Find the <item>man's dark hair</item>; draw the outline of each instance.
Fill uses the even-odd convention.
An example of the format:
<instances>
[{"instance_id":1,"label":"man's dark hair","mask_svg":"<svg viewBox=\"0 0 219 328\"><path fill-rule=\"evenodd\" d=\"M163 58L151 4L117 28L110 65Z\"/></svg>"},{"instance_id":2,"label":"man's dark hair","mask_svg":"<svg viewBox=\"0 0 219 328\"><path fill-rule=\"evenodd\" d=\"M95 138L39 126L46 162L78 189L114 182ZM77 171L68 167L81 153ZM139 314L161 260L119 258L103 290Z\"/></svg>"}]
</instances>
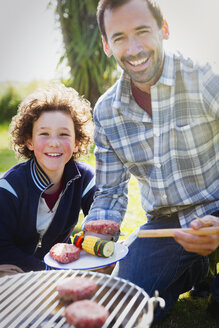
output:
<instances>
[{"instance_id":1,"label":"man's dark hair","mask_svg":"<svg viewBox=\"0 0 219 328\"><path fill-rule=\"evenodd\" d=\"M104 24L104 13L106 9L114 9L119 7L131 1L132 0L100 0L98 4L97 11L97 20L99 28L100 31L103 37L107 40L107 37ZM144 0L146 1L151 12L157 23L159 28L162 28L163 24L163 15L159 6L158 2L155 0Z\"/></svg>"}]
</instances>

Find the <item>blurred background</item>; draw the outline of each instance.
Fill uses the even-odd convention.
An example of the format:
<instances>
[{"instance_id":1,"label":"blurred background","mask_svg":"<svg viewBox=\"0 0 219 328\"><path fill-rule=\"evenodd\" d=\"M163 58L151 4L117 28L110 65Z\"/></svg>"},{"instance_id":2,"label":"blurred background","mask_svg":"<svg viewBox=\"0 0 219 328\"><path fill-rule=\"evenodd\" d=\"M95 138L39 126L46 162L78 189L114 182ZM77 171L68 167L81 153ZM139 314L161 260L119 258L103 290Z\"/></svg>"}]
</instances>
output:
<instances>
[{"instance_id":1,"label":"blurred background","mask_svg":"<svg viewBox=\"0 0 219 328\"><path fill-rule=\"evenodd\" d=\"M10 119L16 111L17 103L28 93L37 87L58 80L77 89L79 93L85 95L94 105L97 99L114 81L118 76L119 72L113 59L107 58L102 50L100 35L97 27L95 14L98 0L6 0L0 0L0 101L0 122ZM169 24L171 38L163 43L167 51L177 49L186 55L201 62L208 61L218 73L219 71L219 51L218 38L219 22L218 18L219 6L219 0L186 0L182 1L170 0L160 0L160 5ZM7 105L11 95L13 101Z\"/></svg>"}]
</instances>

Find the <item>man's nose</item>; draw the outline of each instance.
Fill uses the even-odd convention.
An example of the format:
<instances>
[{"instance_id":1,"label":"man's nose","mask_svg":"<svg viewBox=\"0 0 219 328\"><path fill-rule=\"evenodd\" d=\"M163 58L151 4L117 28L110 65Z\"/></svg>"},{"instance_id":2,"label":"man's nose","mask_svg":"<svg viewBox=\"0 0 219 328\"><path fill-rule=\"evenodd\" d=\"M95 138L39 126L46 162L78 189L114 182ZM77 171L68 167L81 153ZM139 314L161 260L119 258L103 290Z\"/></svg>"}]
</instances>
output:
<instances>
[{"instance_id":1,"label":"man's nose","mask_svg":"<svg viewBox=\"0 0 219 328\"><path fill-rule=\"evenodd\" d=\"M143 49L141 44L136 36L130 36L128 40L127 48L126 52L128 57L129 56L135 56L143 50L141 49Z\"/></svg>"}]
</instances>

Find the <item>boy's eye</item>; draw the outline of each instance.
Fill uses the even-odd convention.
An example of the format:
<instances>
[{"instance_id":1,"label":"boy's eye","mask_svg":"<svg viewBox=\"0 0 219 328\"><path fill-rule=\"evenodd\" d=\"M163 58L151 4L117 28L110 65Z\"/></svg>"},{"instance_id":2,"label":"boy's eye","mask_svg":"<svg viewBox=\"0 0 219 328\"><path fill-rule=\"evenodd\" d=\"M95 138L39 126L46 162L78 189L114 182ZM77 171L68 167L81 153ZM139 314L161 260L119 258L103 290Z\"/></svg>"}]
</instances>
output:
<instances>
[{"instance_id":1,"label":"boy's eye","mask_svg":"<svg viewBox=\"0 0 219 328\"><path fill-rule=\"evenodd\" d=\"M64 136L69 136L69 134L67 133L62 133L59 135Z\"/></svg>"},{"instance_id":2,"label":"boy's eye","mask_svg":"<svg viewBox=\"0 0 219 328\"><path fill-rule=\"evenodd\" d=\"M43 135L48 136L48 133L46 132L41 132L40 135L42 135L45 136Z\"/></svg>"}]
</instances>

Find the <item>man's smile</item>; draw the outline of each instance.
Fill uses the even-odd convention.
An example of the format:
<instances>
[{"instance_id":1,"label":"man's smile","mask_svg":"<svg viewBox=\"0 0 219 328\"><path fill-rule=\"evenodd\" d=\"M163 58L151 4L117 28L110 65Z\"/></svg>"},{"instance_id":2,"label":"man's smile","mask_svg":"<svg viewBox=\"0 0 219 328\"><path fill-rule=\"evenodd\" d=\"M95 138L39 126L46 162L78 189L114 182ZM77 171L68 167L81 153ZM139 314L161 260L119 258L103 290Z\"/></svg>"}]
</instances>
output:
<instances>
[{"instance_id":1,"label":"man's smile","mask_svg":"<svg viewBox=\"0 0 219 328\"><path fill-rule=\"evenodd\" d=\"M137 66L141 65L147 62L149 57L145 58L137 60L128 61L129 64L136 67Z\"/></svg>"}]
</instances>

